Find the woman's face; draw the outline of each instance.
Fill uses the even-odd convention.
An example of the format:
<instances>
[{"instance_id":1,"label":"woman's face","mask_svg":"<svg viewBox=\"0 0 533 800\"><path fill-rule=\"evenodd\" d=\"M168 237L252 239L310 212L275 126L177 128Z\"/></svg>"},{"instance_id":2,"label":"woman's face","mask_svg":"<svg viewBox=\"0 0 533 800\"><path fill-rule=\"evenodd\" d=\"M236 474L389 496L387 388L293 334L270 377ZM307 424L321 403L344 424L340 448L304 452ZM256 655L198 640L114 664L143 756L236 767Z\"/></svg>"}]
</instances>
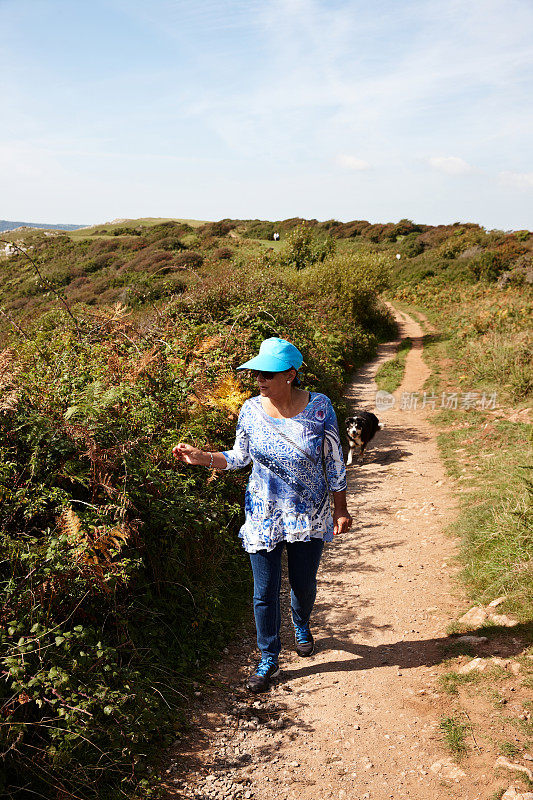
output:
<instances>
[{"instance_id":1,"label":"woman's face","mask_svg":"<svg viewBox=\"0 0 533 800\"><path fill-rule=\"evenodd\" d=\"M293 367L288 370L275 373L267 373L268 376L272 375L272 377L265 377L265 373L259 371L255 371L258 386L261 396L274 398L279 396L285 394L290 387L287 381L291 382L297 372Z\"/></svg>"}]
</instances>

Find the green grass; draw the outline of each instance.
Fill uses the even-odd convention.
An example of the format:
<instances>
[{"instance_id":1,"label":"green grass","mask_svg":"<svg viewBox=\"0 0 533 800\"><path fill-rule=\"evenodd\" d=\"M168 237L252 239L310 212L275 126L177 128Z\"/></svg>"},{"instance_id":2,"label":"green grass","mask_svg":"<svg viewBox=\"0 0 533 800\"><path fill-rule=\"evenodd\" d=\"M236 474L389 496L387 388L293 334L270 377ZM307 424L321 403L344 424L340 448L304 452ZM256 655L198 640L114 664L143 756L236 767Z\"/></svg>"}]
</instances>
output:
<instances>
[{"instance_id":1,"label":"green grass","mask_svg":"<svg viewBox=\"0 0 533 800\"><path fill-rule=\"evenodd\" d=\"M450 695L457 695L459 686L479 681L479 673L460 674L454 671L450 671L440 676L438 681L443 692Z\"/></svg>"},{"instance_id":2,"label":"green grass","mask_svg":"<svg viewBox=\"0 0 533 800\"><path fill-rule=\"evenodd\" d=\"M262 249L271 249L278 253L281 250L285 244L284 242L271 240L259 239L249 240L243 239L242 242L252 241L254 245L258 245Z\"/></svg>"},{"instance_id":3,"label":"green grass","mask_svg":"<svg viewBox=\"0 0 533 800\"><path fill-rule=\"evenodd\" d=\"M382 365L376 374L375 379L378 389L391 393L393 392L401 385L405 371L405 363L409 352L412 346L412 341L409 337L402 340L394 357Z\"/></svg>"},{"instance_id":4,"label":"green grass","mask_svg":"<svg viewBox=\"0 0 533 800\"><path fill-rule=\"evenodd\" d=\"M468 747L466 743L466 736L470 730L470 726L463 723L455 717L446 717L441 720L439 727L443 735L444 741L449 750L455 758L460 758L466 755L468 751Z\"/></svg>"},{"instance_id":5,"label":"green grass","mask_svg":"<svg viewBox=\"0 0 533 800\"><path fill-rule=\"evenodd\" d=\"M533 583L532 496L529 467L532 462L533 450L529 436L529 426L506 420L495 420L481 413L464 411L462 420L459 412L450 411L439 414L437 421L448 428L439 434L438 441L447 470L456 481L460 507L459 514L449 531L461 539L461 559L464 565L462 576L470 588L473 599L483 605L504 594L507 598L505 609L516 613L523 622L533 618Z\"/></svg>"},{"instance_id":6,"label":"green grass","mask_svg":"<svg viewBox=\"0 0 533 800\"><path fill-rule=\"evenodd\" d=\"M500 744L498 749L500 754L508 758L513 758L518 756L521 752L521 748L514 743L506 741L501 743Z\"/></svg>"}]
</instances>

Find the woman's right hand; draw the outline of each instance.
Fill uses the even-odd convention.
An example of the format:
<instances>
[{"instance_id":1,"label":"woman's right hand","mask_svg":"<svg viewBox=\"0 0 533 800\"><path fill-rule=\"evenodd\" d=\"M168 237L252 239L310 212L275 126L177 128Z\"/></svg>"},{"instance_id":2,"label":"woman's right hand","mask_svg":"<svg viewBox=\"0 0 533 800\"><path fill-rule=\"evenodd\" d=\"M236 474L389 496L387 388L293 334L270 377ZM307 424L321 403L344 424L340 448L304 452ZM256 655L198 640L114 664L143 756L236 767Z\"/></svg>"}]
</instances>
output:
<instances>
[{"instance_id":1,"label":"woman's right hand","mask_svg":"<svg viewBox=\"0 0 533 800\"><path fill-rule=\"evenodd\" d=\"M201 465L205 466L209 461L209 454L199 449L184 443L178 443L172 450L173 455L179 460L192 465Z\"/></svg>"}]
</instances>

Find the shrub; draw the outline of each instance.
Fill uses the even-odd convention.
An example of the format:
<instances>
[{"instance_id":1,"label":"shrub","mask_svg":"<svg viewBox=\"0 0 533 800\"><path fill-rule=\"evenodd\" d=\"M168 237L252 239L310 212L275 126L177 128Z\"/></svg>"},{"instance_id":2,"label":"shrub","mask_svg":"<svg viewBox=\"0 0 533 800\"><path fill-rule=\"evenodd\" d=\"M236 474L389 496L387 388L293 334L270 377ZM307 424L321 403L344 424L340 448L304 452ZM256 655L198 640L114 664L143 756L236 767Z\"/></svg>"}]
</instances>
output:
<instances>
[{"instance_id":1,"label":"shrub","mask_svg":"<svg viewBox=\"0 0 533 800\"><path fill-rule=\"evenodd\" d=\"M173 261L173 256L172 252L156 249L153 247L147 247L142 250L127 263L122 271L130 270L138 272L146 271L158 268Z\"/></svg>"},{"instance_id":2,"label":"shrub","mask_svg":"<svg viewBox=\"0 0 533 800\"><path fill-rule=\"evenodd\" d=\"M332 237L343 239L348 238L354 238L361 235L366 228L370 227L370 223L367 221L354 221L345 223L333 221L323 225Z\"/></svg>"},{"instance_id":3,"label":"shrub","mask_svg":"<svg viewBox=\"0 0 533 800\"><path fill-rule=\"evenodd\" d=\"M243 235L247 238L265 240L273 240L273 234L278 231L275 222L264 222L256 221L247 225L246 229Z\"/></svg>"},{"instance_id":4,"label":"shrub","mask_svg":"<svg viewBox=\"0 0 533 800\"><path fill-rule=\"evenodd\" d=\"M362 231L361 236L368 239L370 241L375 243L390 240L395 240L396 236L394 232L395 226L391 222L386 224L373 224L367 227Z\"/></svg>"},{"instance_id":5,"label":"shrub","mask_svg":"<svg viewBox=\"0 0 533 800\"><path fill-rule=\"evenodd\" d=\"M90 246L87 251L87 255L92 256L97 256L99 255L117 251L121 246L121 242L113 239L100 239L94 242L91 242Z\"/></svg>"},{"instance_id":6,"label":"shrub","mask_svg":"<svg viewBox=\"0 0 533 800\"><path fill-rule=\"evenodd\" d=\"M220 260L227 259L231 259L233 255L233 249L226 247L220 247L215 250L213 254L215 258Z\"/></svg>"},{"instance_id":7,"label":"shrub","mask_svg":"<svg viewBox=\"0 0 533 800\"><path fill-rule=\"evenodd\" d=\"M181 251L186 249L184 244L182 242L177 236L170 236L157 240L158 247L164 250Z\"/></svg>"},{"instance_id":8,"label":"shrub","mask_svg":"<svg viewBox=\"0 0 533 800\"><path fill-rule=\"evenodd\" d=\"M186 223L185 223L170 220L153 226L146 226L142 228L142 233L145 240L149 243L154 244L171 236L179 238L186 234L190 234L194 229Z\"/></svg>"},{"instance_id":9,"label":"shrub","mask_svg":"<svg viewBox=\"0 0 533 800\"><path fill-rule=\"evenodd\" d=\"M225 236L232 230L236 227L234 223L226 221L219 221L206 224L200 229L202 233L208 236L215 237L221 237Z\"/></svg>"},{"instance_id":10,"label":"shrub","mask_svg":"<svg viewBox=\"0 0 533 800\"><path fill-rule=\"evenodd\" d=\"M173 259L173 263L176 268L188 269L196 269L202 266L203 262L203 257L200 253L193 251L184 251Z\"/></svg>"},{"instance_id":11,"label":"shrub","mask_svg":"<svg viewBox=\"0 0 533 800\"><path fill-rule=\"evenodd\" d=\"M439 250L439 254L443 257L442 258L450 260L456 258L460 254L463 249L463 244L460 240L447 240Z\"/></svg>"},{"instance_id":12,"label":"shrub","mask_svg":"<svg viewBox=\"0 0 533 800\"><path fill-rule=\"evenodd\" d=\"M83 263L83 268L86 273L91 273L99 271L113 264L114 260L114 256L110 254L103 253L100 255L98 255L91 259Z\"/></svg>"},{"instance_id":13,"label":"shrub","mask_svg":"<svg viewBox=\"0 0 533 800\"><path fill-rule=\"evenodd\" d=\"M402 236L406 236L413 233L419 233L422 227L414 224L410 219L402 219L393 226L388 235L388 238L392 241L396 241L397 237Z\"/></svg>"},{"instance_id":14,"label":"shrub","mask_svg":"<svg viewBox=\"0 0 533 800\"><path fill-rule=\"evenodd\" d=\"M473 276L478 280L492 281L496 280L505 267L498 253L486 251L479 256L473 259L469 268Z\"/></svg>"},{"instance_id":15,"label":"shrub","mask_svg":"<svg viewBox=\"0 0 533 800\"><path fill-rule=\"evenodd\" d=\"M121 236L125 235L132 236L140 236L141 232L139 229L131 227L124 226L122 227L114 228L109 232L114 236Z\"/></svg>"},{"instance_id":16,"label":"shrub","mask_svg":"<svg viewBox=\"0 0 533 800\"><path fill-rule=\"evenodd\" d=\"M281 264L297 271L317 262L322 262L334 253L336 248L335 241L330 237L321 237L317 235L309 225L304 224L295 228L287 237L286 244L279 258Z\"/></svg>"},{"instance_id":17,"label":"shrub","mask_svg":"<svg viewBox=\"0 0 533 800\"><path fill-rule=\"evenodd\" d=\"M1 691L4 707L0 735L5 756L5 792L15 797L15 786L25 786L25 793L47 797L113 798L143 791L151 748L162 749L179 713L175 699L185 696L193 672L215 653L240 612L249 584L246 561L236 537L244 476L222 474L206 482L204 473L175 464L169 452L179 438L216 451L232 445L236 413L246 391L228 376L267 336L280 335L296 342L305 356L304 382L339 401L343 382L342 363L356 347L361 357L377 338L350 316L364 295L366 320L374 303L369 283L353 288L343 276L347 265L336 261L334 285L345 291L334 314L324 314L325 262L315 262L311 291L304 282L288 286L257 263L240 270L222 261L191 289L149 318L134 319L122 306L79 313L76 331L68 315L54 311L44 315L17 345L0 358L3 412L0 416L0 591L3 627L0 639ZM87 287L97 299L125 296L133 287L113 286L102 274ZM170 292L172 282L141 279L134 291Z\"/></svg>"},{"instance_id":18,"label":"shrub","mask_svg":"<svg viewBox=\"0 0 533 800\"><path fill-rule=\"evenodd\" d=\"M411 233L407 235L402 243L401 250L402 254L409 258L413 258L419 255L424 251L424 247L423 243L420 239L419 234L415 233Z\"/></svg>"}]
</instances>

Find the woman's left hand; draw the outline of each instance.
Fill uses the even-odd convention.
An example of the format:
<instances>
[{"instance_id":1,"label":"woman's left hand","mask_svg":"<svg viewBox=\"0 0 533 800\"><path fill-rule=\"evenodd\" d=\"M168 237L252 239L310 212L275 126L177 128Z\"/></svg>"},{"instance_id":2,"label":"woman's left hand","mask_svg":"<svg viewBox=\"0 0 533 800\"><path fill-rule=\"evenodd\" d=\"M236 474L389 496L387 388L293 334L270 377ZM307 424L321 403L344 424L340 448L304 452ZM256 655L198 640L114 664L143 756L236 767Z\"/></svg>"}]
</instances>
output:
<instances>
[{"instance_id":1,"label":"woman's left hand","mask_svg":"<svg viewBox=\"0 0 533 800\"><path fill-rule=\"evenodd\" d=\"M341 511L335 511L333 516L334 528L333 533L335 535L347 532L351 528L352 524L352 518L347 510Z\"/></svg>"}]
</instances>

